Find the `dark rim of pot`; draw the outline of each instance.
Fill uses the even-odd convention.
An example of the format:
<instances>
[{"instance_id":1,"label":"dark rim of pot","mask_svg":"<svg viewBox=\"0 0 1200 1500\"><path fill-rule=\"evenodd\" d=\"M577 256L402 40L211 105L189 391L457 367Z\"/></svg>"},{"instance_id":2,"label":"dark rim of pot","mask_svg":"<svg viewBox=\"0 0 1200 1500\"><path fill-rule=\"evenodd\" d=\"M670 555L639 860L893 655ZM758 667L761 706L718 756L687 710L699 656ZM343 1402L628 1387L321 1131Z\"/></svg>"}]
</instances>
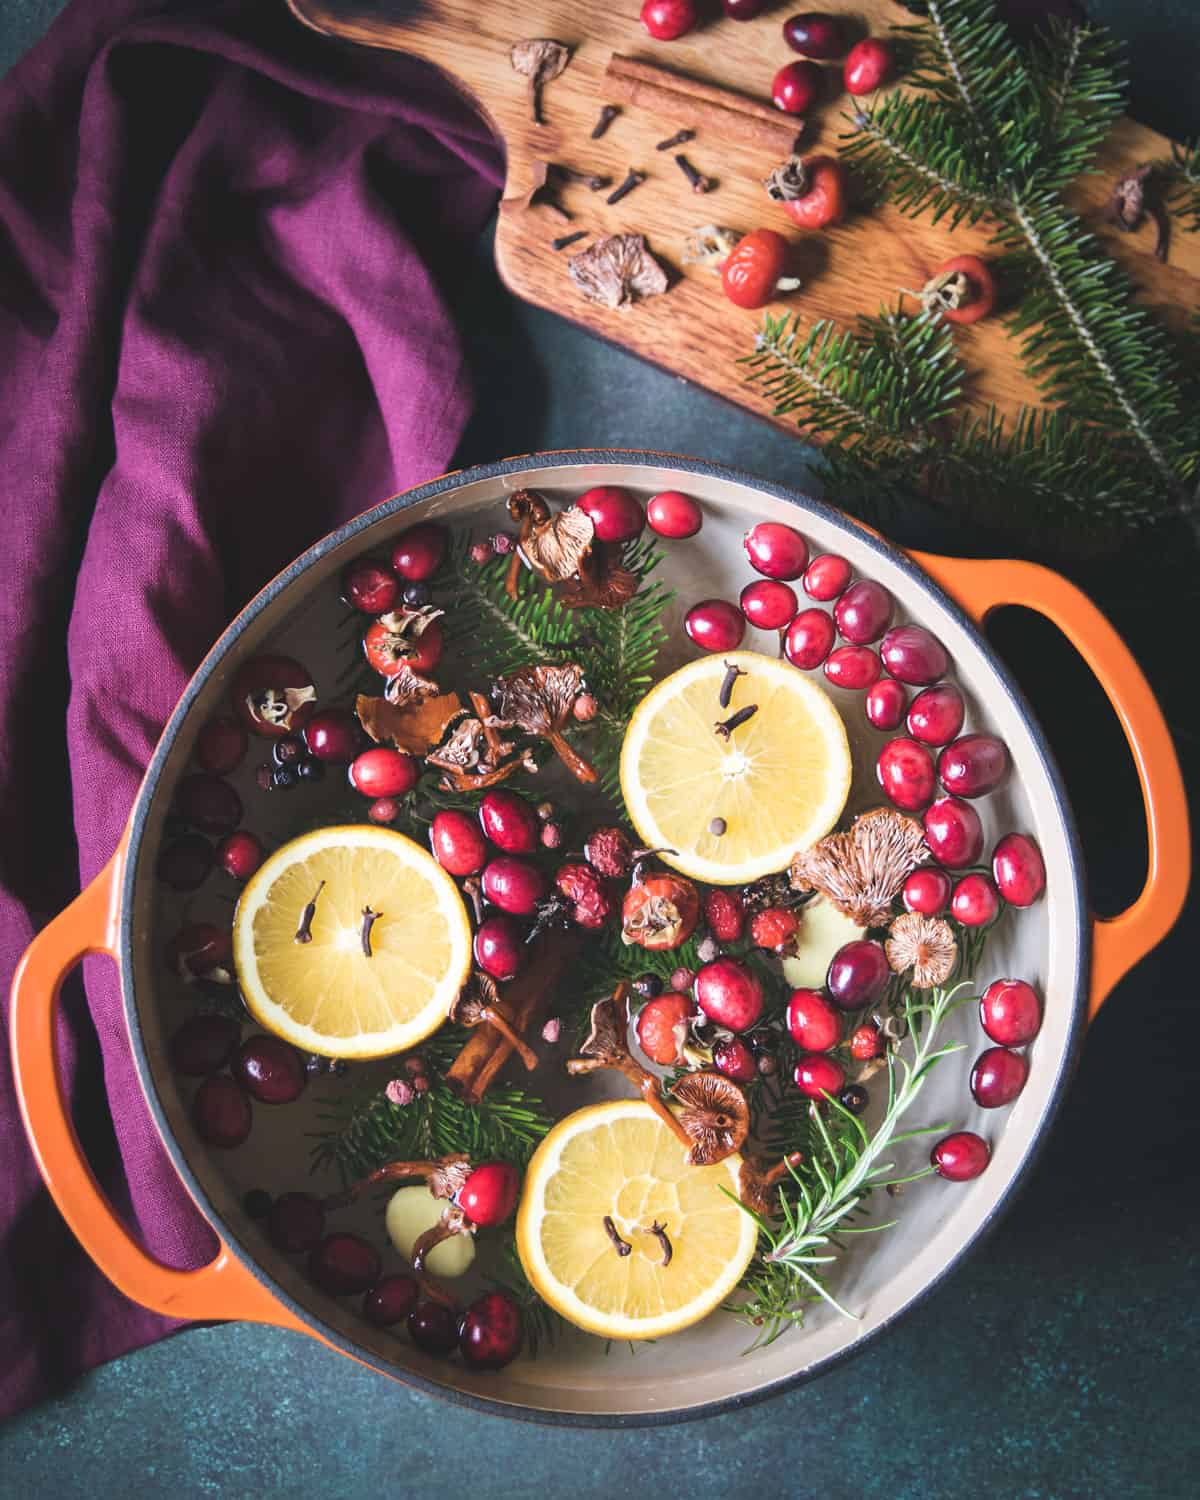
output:
<instances>
[{"instance_id":1,"label":"dark rim of pot","mask_svg":"<svg viewBox=\"0 0 1200 1500\"><path fill-rule=\"evenodd\" d=\"M554 1426L618 1428L664 1425L716 1416L760 1402L817 1377L857 1355L929 1297L999 1223L1038 1160L1076 1063L1083 1034L1091 962L1084 858L1063 781L1044 734L1017 683L968 615L907 555L832 506L749 473L683 456L639 450L565 450L512 458L444 475L385 501L318 541L271 581L228 626L197 669L163 731L149 765L131 817L127 858L123 872L119 958L125 1016L142 1087L162 1140L176 1170L207 1219L244 1266L276 1299L338 1350L400 1382L479 1411ZM1029 727L1066 834L1073 879L1076 955L1073 1014L1053 1086L1024 1156L991 1212L934 1277L890 1317L843 1349L755 1390L687 1407L625 1414L554 1411L486 1397L451 1387L377 1357L321 1319L278 1285L221 1219L172 1132L155 1081L134 997L132 928L133 894L148 814L162 770L181 727L206 682L249 625L327 553L386 517L468 484L541 469L614 465L665 469L740 484L813 513L846 532L918 584L980 644L1006 693Z\"/></svg>"}]
</instances>

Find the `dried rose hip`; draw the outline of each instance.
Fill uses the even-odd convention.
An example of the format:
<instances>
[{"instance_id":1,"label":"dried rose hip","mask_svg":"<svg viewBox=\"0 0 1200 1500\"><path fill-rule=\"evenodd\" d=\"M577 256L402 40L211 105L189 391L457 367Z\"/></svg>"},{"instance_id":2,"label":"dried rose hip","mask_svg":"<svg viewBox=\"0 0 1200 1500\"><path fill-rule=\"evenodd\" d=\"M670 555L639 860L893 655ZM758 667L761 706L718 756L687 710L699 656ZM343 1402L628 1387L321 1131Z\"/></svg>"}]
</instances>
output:
<instances>
[{"instance_id":1,"label":"dried rose hip","mask_svg":"<svg viewBox=\"0 0 1200 1500\"><path fill-rule=\"evenodd\" d=\"M279 738L293 733L302 727L315 710L316 692L311 675L299 662L285 656L265 655L248 660L235 675L231 693L231 703L234 711L251 732L265 738Z\"/></svg>"}]
</instances>

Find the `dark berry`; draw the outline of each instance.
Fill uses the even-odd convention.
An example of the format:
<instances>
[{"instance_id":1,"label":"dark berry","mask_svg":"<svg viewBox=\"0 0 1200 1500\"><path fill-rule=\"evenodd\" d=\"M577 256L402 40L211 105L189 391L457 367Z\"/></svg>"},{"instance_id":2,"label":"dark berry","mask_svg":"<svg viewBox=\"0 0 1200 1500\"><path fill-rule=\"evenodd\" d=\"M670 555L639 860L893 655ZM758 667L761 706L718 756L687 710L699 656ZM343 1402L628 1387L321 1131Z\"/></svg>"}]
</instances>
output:
<instances>
[{"instance_id":1,"label":"dark berry","mask_svg":"<svg viewBox=\"0 0 1200 1500\"><path fill-rule=\"evenodd\" d=\"M845 43L841 24L835 16L818 12L809 12L795 15L783 23L783 35L785 43L794 51L806 57L825 61L842 56L845 50Z\"/></svg>"},{"instance_id":2,"label":"dark berry","mask_svg":"<svg viewBox=\"0 0 1200 1500\"><path fill-rule=\"evenodd\" d=\"M479 926L474 939L474 956L479 967L492 978L502 981L513 978L519 971L524 961L526 948L522 931L511 917L502 914L486 918Z\"/></svg>"},{"instance_id":3,"label":"dark berry","mask_svg":"<svg viewBox=\"0 0 1200 1500\"><path fill-rule=\"evenodd\" d=\"M306 1072L301 1054L287 1042L277 1037L261 1034L247 1039L238 1050L232 1069L234 1076L244 1089L260 1102L273 1105L291 1103L303 1092L306 1082Z\"/></svg>"},{"instance_id":4,"label":"dark berry","mask_svg":"<svg viewBox=\"0 0 1200 1500\"><path fill-rule=\"evenodd\" d=\"M174 800L174 810L182 820L201 832L209 834L225 834L236 828L242 819L243 810L241 800L236 791L228 782L207 773L195 773L182 779L177 788Z\"/></svg>"},{"instance_id":5,"label":"dark berry","mask_svg":"<svg viewBox=\"0 0 1200 1500\"><path fill-rule=\"evenodd\" d=\"M182 1024L172 1037L170 1045L171 1062L176 1071L187 1077L202 1077L218 1071L225 1066L238 1043L240 1028L232 1018L216 1014L205 1014L191 1017Z\"/></svg>"},{"instance_id":6,"label":"dark berry","mask_svg":"<svg viewBox=\"0 0 1200 1500\"><path fill-rule=\"evenodd\" d=\"M712 1049L713 1065L719 1072L735 1081L745 1083L750 1081L755 1077L758 1070L756 1059L751 1050L741 1038L735 1037L719 1039Z\"/></svg>"},{"instance_id":7,"label":"dark berry","mask_svg":"<svg viewBox=\"0 0 1200 1500\"><path fill-rule=\"evenodd\" d=\"M228 775L240 764L245 755L248 745L248 734L243 724L229 716L218 716L207 723L202 729L197 739L195 755L198 763L203 771L218 776Z\"/></svg>"},{"instance_id":8,"label":"dark berry","mask_svg":"<svg viewBox=\"0 0 1200 1500\"><path fill-rule=\"evenodd\" d=\"M638 976L633 981L634 992L644 999L653 999L662 993L663 987L663 981L657 974L647 972Z\"/></svg>"},{"instance_id":9,"label":"dark berry","mask_svg":"<svg viewBox=\"0 0 1200 1500\"><path fill-rule=\"evenodd\" d=\"M240 1145L248 1138L253 1120L250 1102L234 1081L226 1075L218 1074L208 1077L200 1086L193 1102L193 1120L199 1134L208 1144L223 1149L230 1149Z\"/></svg>"},{"instance_id":10,"label":"dark berry","mask_svg":"<svg viewBox=\"0 0 1200 1500\"><path fill-rule=\"evenodd\" d=\"M298 770L292 766L281 766L275 768L271 780L272 788L278 790L288 790L294 788L299 782Z\"/></svg>"},{"instance_id":11,"label":"dark berry","mask_svg":"<svg viewBox=\"0 0 1200 1500\"><path fill-rule=\"evenodd\" d=\"M429 604L432 598L432 592L428 584L424 582L410 582L403 588L403 603L412 608L421 608Z\"/></svg>"},{"instance_id":12,"label":"dark berry","mask_svg":"<svg viewBox=\"0 0 1200 1500\"><path fill-rule=\"evenodd\" d=\"M314 1246L309 1256L309 1274L320 1288L331 1295L349 1295L365 1291L379 1279L382 1267L380 1255L375 1248L359 1236L344 1232L336 1232L328 1235Z\"/></svg>"},{"instance_id":13,"label":"dark berry","mask_svg":"<svg viewBox=\"0 0 1200 1500\"><path fill-rule=\"evenodd\" d=\"M891 971L882 945L872 940L862 939L845 944L832 958L827 975L826 987L833 1001L844 1010L857 1010L881 997L891 976Z\"/></svg>"},{"instance_id":14,"label":"dark berry","mask_svg":"<svg viewBox=\"0 0 1200 1500\"><path fill-rule=\"evenodd\" d=\"M844 639L855 645L867 645L879 640L884 633L892 614L893 602L890 593L881 585L871 580L861 580L848 587L841 595L834 606L834 616L838 630Z\"/></svg>"},{"instance_id":15,"label":"dark berry","mask_svg":"<svg viewBox=\"0 0 1200 1500\"><path fill-rule=\"evenodd\" d=\"M984 1108L998 1108L1011 1103L1021 1092L1028 1077L1029 1065L1023 1054L998 1046L985 1050L976 1060L970 1076L970 1089L978 1104Z\"/></svg>"},{"instance_id":16,"label":"dark berry","mask_svg":"<svg viewBox=\"0 0 1200 1500\"><path fill-rule=\"evenodd\" d=\"M430 836L432 851L437 862L451 874L462 877L475 874L482 870L488 855L487 841L478 823L464 812L454 809L439 811L433 819Z\"/></svg>"},{"instance_id":17,"label":"dark berry","mask_svg":"<svg viewBox=\"0 0 1200 1500\"><path fill-rule=\"evenodd\" d=\"M266 1219L271 1210L273 1201L269 1192L260 1188L254 1188L247 1191L243 1196L242 1203L243 1209L249 1218L256 1220Z\"/></svg>"},{"instance_id":18,"label":"dark berry","mask_svg":"<svg viewBox=\"0 0 1200 1500\"><path fill-rule=\"evenodd\" d=\"M952 795L975 799L989 793L1003 783L1009 768L1009 754L1003 742L992 735L975 734L959 737L940 752L937 765L938 775L947 792Z\"/></svg>"},{"instance_id":19,"label":"dark berry","mask_svg":"<svg viewBox=\"0 0 1200 1500\"><path fill-rule=\"evenodd\" d=\"M216 847L215 856L217 863L233 878L242 882L249 880L262 863L264 856L262 844L255 835L245 830L238 830L224 838Z\"/></svg>"},{"instance_id":20,"label":"dark berry","mask_svg":"<svg viewBox=\"0 0 1200 1500\"><path fill-rule=\"evenodd\" d=\"M399 596L399 582L391 569L380 563L369 560L362 560L349 566L342 575L342 595L348 604L363 613L376 616L386 613L393 609Z\"/></svg>"},{"instance_id":21,"label":"dark berry","mask_svg":"<svg viewBox=\"0 0 1200 1500\"><path fill-rule=\"evenodd\" d=\"M520 1353L523 1343L523 1327L520 1309L513 1299L504 1291L493 1291L483 1295L470 1305L463 1316L459 1329L458 1343L465 1365L478 1370L498 1370L512 1362Z\"/></svg>"},{"instance_id":22,"label":"dark berry","mask_svg":"<svg viewBox=\"0 0 1200 1500\"><path fill-rule=\"evenodd\" d=\"M393 1325L406 1319L417 1303L419 1296L419 1285L412 1276L401 1274L391 1274L383 1277L365 1293L362 1310L364 1318L375 1326L384 1327Z\"/></svg>"},{"instance_id":23,"label":"dark berry","mask_svg":"<svg viewBox=\"0 0 1200 1500\"><path fill-rule=\"evenodd\" d=\"M311 756L307 756L296 764L295 769L297 775L300 780L315 782L322 780L326 773L325 766L318 760Z\"/></svg>"},{"instance_id":24,"label":"dark berry","mask_svg":"<svg viewBox=\"0 0 1200 1500\"><path fill-rule=\"evenodd\" d=\"M167 945L163 959L172 973L186 980L208 976L218 969L230 970L232 963L232 938L229 928L219 928L210 923L189 923L180 929Z\"/></svg>"},{"instance_id":25,"label":"dark berry","mask_svg":"<svg viewBox=\"0 0 1200 1500\"><path fill-rule=\"evenodd\" d=\"M512 855L523 855L535 852L540 842L538 817L532 804L524 797L509 788L497 787L486 792L480 805L480 821L484 834L502 852Z\"/></svg>"},{"instance_id":26,"label":"dark berry","mask_svg":"<svg viewBox=\"0 0 1200 1500\"><path fill-rule=\"evenodd\" d=\"M981 1175L989 1163L991 1154L989 1144L975 1133L964 1131L944 1137L932 1150L930 1160L937 1173L946 1180L958 1182L971 1180Z\"/></svg>"},{"instance_id":27,"label":"dark berry","mask_svg":"<svg viewBox=\"0 0 1200 1500\"><path fill-rule=\"evenodd\" d=\"M324 1232L325 1210L317 1198L305 1192L287 1192L275 1199L269 1216L267 1230L271 1242L279 1249L288 1253L300 1253L310 1250L317 1244Z\"/></svg>"},{"instance_id":28,"label":"dark berry","mask_svg":"<svg viewBox=\"0 0 1200 1500\"><path fill-rule=\"evenodd\" d=\"M402 533L394 543L391 556L392 568L406 582L423 582L431 577L439 567L446 550L447 534L443 527L434 523L422 523Z\"/></svg>"},{"instance_id":29,"label":"dark berry","mask_svg":"<svg viewBox=\"0 0 1200 1500\"><path fill-rule=\"evenodd\" d=\"M802 1096L821 1103L827 1095L837 1097L845 1085L845 1074L840 1064L826 1054L806 1054L797 1059L792 1079Z\"/></svg>"},{"instance_id":30,"label":"dark berry","mask_svg":"<svg viewBox=\"0 0 1200 1500\"><path fill-rule=\"evenodd\" d=\"M413 1342L423 1352L434 1355L445 1355L451 1353L458 1344L458 1316L454 1311L440 1303L427 1300L418 1303L408 1315L406 1327Z\"/></svg>"},{"instance_id":31,"label":"dark berry","mask_svg":"<svg viewBox=\"0 0 1200 1500\"><path fill-rule=\"evenodd\" d=\"M269 762L262 762L255 768L255 782L260 791L271 791L274 787L273 775L276 768Z\"/></svg>"},{"instance_id":32,"label":"dark berry","mask_svg":"<svg viewBox=\"0 0 1200 1500\"><path fill-rule=\"evenodd\" d=\"M852 1084L845 1087L838 1097L838 1101L845 1110L854 1115L860 1114L866 1109L869 1102L869 1096L867 1090L859 1085Z\"/></svg>"},{"instance_id":33,"label":"dark berry","mask_svg":"<svg viewBox=\"0 0 1200 1500\"><path fill-rule=\"evenodd\" d=\"M289 735L276 740L272 746L272 759L276 765L293 765L302 759L306 754L305 741L298 735Z\"/></svg>"},{"instance_id":34,"label":"dark berry","mask_svg":"<svg viewBox=\"0 0 1200 1500\"><path fill-rule=\"evenodd\" d=\"M936 682L948 671L949 661L945 648L926 628L913 624L905 624L888 631L881 642L880 651L885 668L892 677L909 685L925 687Z\"/></svg>"},{"instance_id":35,"label":"dark berry","mask_svg":"<svg viewBox=\"0 0 1200 1500\"><path fill-rule=\"evenodd\" d=\"M304 728L304 739L310 753L320 761L338 764L349 764L356 756L361 738L359 725L355 716L346 709L326 709L313 715Z\"/></svg>"},{"instance_id":36,"label":"dark berry","mask_svg":"<svg viewBox=\"0 0 1200 1500\"><path fill-rule=\"evenodd\" d=\"M173 889L182 892L194 891L201 885L211 870L214 862L213 846L199 834L185 833L166 846L161 850L156 863L156 873L158 878Z\"/></svg>"}]
</instances>

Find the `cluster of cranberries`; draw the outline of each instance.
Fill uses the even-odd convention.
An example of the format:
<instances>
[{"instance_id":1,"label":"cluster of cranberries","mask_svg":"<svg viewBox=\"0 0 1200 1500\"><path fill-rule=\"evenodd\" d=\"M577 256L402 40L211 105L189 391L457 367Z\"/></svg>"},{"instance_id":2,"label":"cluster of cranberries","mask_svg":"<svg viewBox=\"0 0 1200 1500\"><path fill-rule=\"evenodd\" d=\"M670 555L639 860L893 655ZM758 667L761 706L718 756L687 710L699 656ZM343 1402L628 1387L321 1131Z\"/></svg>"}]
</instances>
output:
<instances>
[{"instance_id":1,"label":"cluster of cranberries","mask_svg":"<svg viewBox=\"0 0 1200 1500\"><path fill-rule=\"evenodd\" d=\"M817 64L842 59L842 84L852 96L873 92L889 78L895 66L891 50L884 41L871 37L850 46L841 19L827 13L811 12L794 15L783 24L783 38L788 47L805 60L780 67L773 80L771 95L775 106L789 115L805 115L829 90L829 72ZM644 0L640 13L641 24L654 40L673 41L693 31L701 15L696 0ZM722 0L724 12L730 19L745 22L757 18L767 8L768 0Z\"/></svg>"},{"instance_id":2,"label":"cluster of cranberries","mask_svg":"<svg viewBox=\"0 0 1200 1500\"><path fill-rule=\"evenodd\" d=\"M288 1043L272 1035L258 1034L241 1041L240 1025L228 1015L202 1013L185 1020L171 1038L170 1055L173 1066L180 1075L201 1080L193 1100L192 1115L197 1132L210 1145L227 1150L239 1146L248 1138L252 1123L252 1101L270 1105L288 1104L299 1098L308 1082L304 1056ZM190 943L189 931L202 938L201 929L184 929L181 938ZM201 952L219 945L206 943Z\"/></svg>"}]
</instances>

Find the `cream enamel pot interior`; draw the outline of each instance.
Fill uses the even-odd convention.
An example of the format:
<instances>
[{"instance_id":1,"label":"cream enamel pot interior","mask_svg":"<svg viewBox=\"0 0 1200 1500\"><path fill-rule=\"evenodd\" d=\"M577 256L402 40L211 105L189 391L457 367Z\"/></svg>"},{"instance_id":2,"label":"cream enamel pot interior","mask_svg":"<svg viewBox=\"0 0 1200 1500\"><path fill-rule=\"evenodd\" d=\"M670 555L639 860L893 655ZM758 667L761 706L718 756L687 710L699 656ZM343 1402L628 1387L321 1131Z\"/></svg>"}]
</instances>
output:
<instances>
[{"instance_id":1,"label":"cream enamel pot interior","mask_svg":"<svg viewBox=\"0 0 1200 1500\"><path fill-rule=\"evenodd\" d=\"M781 1390L857 1350L933 1288L994 1222L1028 1168L1061 1099L1090 1007L1171 927L1188 882L1187 810L1178 766L1157 703L1124 645L1084 596L1056 575L1033 565L909 557L830 507L714 465L662 455L597 450L514 459L435 480L376 508L314 546L251 602L207 656L166 726L133 810L126 837L107 870L31 945L14 982L11 1032L17 1083L30 1140L48 1185L69 1224L106 1274L132 1298L174 1316L198 1319L246 1318L299 1330L395 1378L494 1412L549 1421L623 1425L705 1416ZM343 565L422 518L495 530L507 492L532 485L563 501L596 484L626 484L645 498L664 488L682 489L702 501L706 521L698 538L667 544L662 576L676 589L665 667L693 655L680 627L685 602L712 595L734 598L749 576L740 538L755 521L775 518L800 526L815 551L838 551L894 594L899 617L920 620L944 641L968 703L968 726L1000 734L1011 750L1015 771L1005 788L979 804L990 841L1011 827L1034 834L1044 852L1049 888L1037 906L1005 922L990 942L980 980L1016 973L1035 982L1046 996L1044 1028L1030 1049L1030 1081L1012 1107L982 1112L967 1092L969 1065L985 1042L971 1006L950 1023L966 1049L936 1069L917 1110L921 1124L942 1120L980 1130L993 1141L993 1161L981 1178L962 1186L926 1179L905 1192L894 1228L859 1243L837 1274L836 1292L855 1320L817 1306L802 1329L748 1355L749 1331L725 1314L631 1355L580 1334L496 1374L471 1373L458 1362L433 1359L359 1319L356 1299L334 1299L312 1288L299 1264L274 1250L240 1204L251 1185L277 1192L310 1186L305 1136L320 1099L354 1086L354 1078L317 1080L295 1106L257 1109L249 1142L225 1154L202 1144L188 1117L191 1088L168 1068L166 1039L195 1003L163 966L162 949L182 918L229 917L215 876L186 901L155 882L154 865L171 799L202 724L225 705L233 672L251 655L278 648L311 667L322 699L335 698L357 646L336 586ZM109 952L120 964L129 1036L150 1109L177 1170L223 1244L210 1267L183 1273L150 1261L116 1217L86 1166L53 1074L53 1006L64 974L88 952ZM1061 625L1096 671L1123 722L1143 786L1151 864L1143 896L1118 919L1094 923L1087 909L1085 876L1064 787L1029 708L975 626L990 609L1011 602L1037 608ZM276 838L345 801L345 786L267 797L253 787L254 752L234 776L251 826ZM871 767L881 736L867 727L855 694L835 692L856 754L856 788L849 811L874 803ZM383 1242L378 1203L337 1220ZM553 1080L545 1092L564 1109L585 1097ZM748 631L746 646L775 653L775 641ZM914 1142L900 1159L918 1164L923 1152Z\"/></svg>"}]
</instances>

